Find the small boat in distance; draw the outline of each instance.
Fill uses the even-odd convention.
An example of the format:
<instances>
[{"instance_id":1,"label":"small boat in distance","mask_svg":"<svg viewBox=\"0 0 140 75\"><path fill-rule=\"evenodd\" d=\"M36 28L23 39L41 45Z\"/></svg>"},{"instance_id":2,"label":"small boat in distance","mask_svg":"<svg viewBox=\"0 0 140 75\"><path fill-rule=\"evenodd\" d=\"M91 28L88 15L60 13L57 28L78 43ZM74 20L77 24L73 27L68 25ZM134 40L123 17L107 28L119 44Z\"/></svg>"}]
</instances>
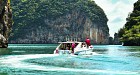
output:
<instances>
[{"instance_id":1,"label":"small boat in distance","mask_svg":"<svg viewBox=\"0 0 140 75\"><path fill-rule=\"evenodd\" d=\"M88 48L85 42L69 41L66 42L58 42L59 44L55 50L54 49L54 54L68 54L81 55L79 54L84 55L91 53L92 53L93 47L91 44ZM73 43L75 45L73 49Z\"/></svg>"}]
</instances>

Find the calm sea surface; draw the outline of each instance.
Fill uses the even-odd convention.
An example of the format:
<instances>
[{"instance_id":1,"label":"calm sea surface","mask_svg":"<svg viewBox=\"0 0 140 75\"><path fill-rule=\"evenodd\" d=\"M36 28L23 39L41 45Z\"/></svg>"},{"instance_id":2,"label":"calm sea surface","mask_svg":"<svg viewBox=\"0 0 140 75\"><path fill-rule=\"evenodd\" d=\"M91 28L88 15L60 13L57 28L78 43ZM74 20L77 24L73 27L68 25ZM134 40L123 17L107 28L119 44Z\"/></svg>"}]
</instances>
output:
<instances>
[{"instance_id":1,"label":"calm sea surface","mask_svg":"<svg viewBox=\"0 0 140 75\"><path fill-rule=\"evenodd\" d=\"M72 55L57 55L53 54L54 49L57 47L57 44L9 44L9 48L7 49L0 49L0 75L140 75L140 47L137 46L129 47L117 45L95 45L93 51L93 55L78 55L80 56Z\"/></svg>"}]
</instances>

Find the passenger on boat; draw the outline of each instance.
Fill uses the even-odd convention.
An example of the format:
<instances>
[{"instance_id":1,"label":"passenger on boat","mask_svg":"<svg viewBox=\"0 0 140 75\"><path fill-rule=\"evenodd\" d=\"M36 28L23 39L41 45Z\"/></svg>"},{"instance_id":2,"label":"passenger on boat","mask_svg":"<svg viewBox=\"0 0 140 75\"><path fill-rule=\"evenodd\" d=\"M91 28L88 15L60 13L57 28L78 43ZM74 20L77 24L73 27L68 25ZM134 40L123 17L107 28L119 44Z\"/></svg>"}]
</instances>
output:
<instances>
[{"instance_id":1,"label":"passenger on boat","mask_svg":"<svg viewBox=\"0 0 140 75\"><path fill-rule=\"evenodd\" d=\"M86 47L85 43L82 43L81 48Z\"/></svg>"},{"instance_id":2,"label":"passenger on boat","mask_svg":"<svg viewBox=\"0 0 140 75\"><path fill-rule=\"evenodd\" d=\"M74 53L75 43L73 41L72 46L72 53Z\"/></svg>"},{"instance_id":3,"label":"passenger on boat","mask_svg":"<svg viewBox=\"0 0 140 75\"><path fill-rule=\"evenodd\" d=\"M67 49L70 50L70 46L71 47L69 43L67 45Z\"/></svg>"},{"instance_id":4,"label":"passenger on boat","mask_svg":"<svg viewBox=\"0 0 140 75\"><path fill-rule=\"evenodd\" d=\"M85 43L86 41L87 48L89 48L90 44L90 40L87 36Z\"/></svg>"}]
</instances>

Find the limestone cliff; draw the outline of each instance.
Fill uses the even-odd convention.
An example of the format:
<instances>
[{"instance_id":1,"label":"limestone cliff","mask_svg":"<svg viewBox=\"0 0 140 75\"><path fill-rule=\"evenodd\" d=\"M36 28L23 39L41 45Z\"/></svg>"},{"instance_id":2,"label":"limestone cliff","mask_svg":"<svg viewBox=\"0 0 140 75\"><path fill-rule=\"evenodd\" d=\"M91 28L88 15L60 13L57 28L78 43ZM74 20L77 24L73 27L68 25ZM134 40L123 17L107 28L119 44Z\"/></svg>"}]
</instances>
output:
<instances>
[{"instance_id":1,"label":"limestone cliff","mask_svg":"<svg viewBox=\"0 0 140 75\"><path fill-rule=\"evenodd\" d=\"M0 47L7 47L8 45L8 41L9 33L11 30L12 22L12 18L11 20L12 16L12 15L10 7L10 0L0 0Z\"/></svg>"},{"instance_id":2,"label":"limestone cliff","mask_svg":"<svg viewBox=\"0 0 140 75\"><path fill-rule=\"evenodd\" d=\"M14 17L15 23L14 22L13 32L9 42L12 43L56 43L60 41L72 40L83 41L88 37L90 38L92 43L101 44L108 44L109 32L109 30L107 24L108 19L102 9L98 6L97 6L95 2L90 0L72 0L70 1L66 0L62 0L58 1L52 0L43 1L33 0L27 1L29 0L25 0L24 2L17 1L13 2L13 7L14 7L13 10L14 12L21 11L17 14L18 13L14 13ZM21 6L23 2L24 6L28 6L26 8ZM20 6L16 6L18 5L19 2L20 4ZM29 4L32 7L28 7ZM31 9L34 11L30 11ZM14 4L14 3L18 3L16 4ZM28 12L29 9L30 12ZM35 7L32 6L34 5ZM25 11L26 9L26 13Z\"/></svg>"}]
</instances>

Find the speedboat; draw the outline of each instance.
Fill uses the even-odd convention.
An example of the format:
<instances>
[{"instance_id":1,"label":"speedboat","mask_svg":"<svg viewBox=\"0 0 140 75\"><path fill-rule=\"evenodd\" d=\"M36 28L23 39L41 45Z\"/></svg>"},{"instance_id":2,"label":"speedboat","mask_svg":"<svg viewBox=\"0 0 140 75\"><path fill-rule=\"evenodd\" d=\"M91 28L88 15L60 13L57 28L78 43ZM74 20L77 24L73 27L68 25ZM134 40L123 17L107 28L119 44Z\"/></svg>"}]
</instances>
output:
<instances>
[{"instance_id":1,"label":"speedboat","mask_svg":"<svg viewBox=\"0 0 140 75\"><path fill-rule=\"evenodd\" d=\"M54 51L54 54L71 54L78 55L83 54L81 55L85 54L89 54L92 53L93 47L92 45L88 46L87 46L85 42L69 41L65 42L58 42L59 44ZM75 46L73 49L72 46L74 43L75 45Z\"/></svg>"}]
</instances>

